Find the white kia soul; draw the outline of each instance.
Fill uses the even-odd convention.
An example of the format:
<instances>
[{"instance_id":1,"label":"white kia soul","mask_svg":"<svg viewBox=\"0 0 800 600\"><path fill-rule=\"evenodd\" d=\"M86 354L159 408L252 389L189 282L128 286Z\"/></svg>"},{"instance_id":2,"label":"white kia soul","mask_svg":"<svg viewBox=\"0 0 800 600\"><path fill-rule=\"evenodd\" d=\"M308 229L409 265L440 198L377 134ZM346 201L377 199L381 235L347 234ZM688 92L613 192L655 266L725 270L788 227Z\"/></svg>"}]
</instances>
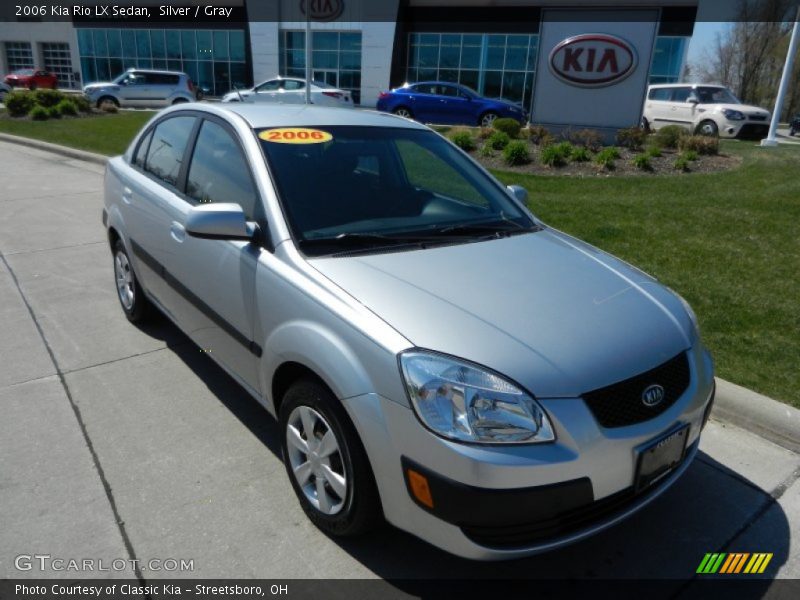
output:
<instances>
[{"instance_id":1,"label":"white kia soul","mask_svg":"<svg viewBox=\"0 0 800 600\"><path fill-rule=\"evenodd\" d=\"M649 86L643 112L642 125L645 129L652 129L656 130L668 125L678 125L698 134L735 138L764 138L768 132L771 113L759 107L742 104L726 87L716 85L694 84L664 84Z\"/></svg>"}]
</instances>

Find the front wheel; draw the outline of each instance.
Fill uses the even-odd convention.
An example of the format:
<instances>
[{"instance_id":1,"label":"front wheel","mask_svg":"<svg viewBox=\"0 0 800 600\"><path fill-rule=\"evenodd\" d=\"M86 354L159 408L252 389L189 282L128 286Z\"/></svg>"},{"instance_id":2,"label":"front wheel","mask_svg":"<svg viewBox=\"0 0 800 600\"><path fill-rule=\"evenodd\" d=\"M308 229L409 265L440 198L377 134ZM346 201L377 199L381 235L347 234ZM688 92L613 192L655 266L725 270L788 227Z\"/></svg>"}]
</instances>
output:
<instances>
[{"instance_id":1,"label":"front wheel","mask_svg":"<svg viewBox=\"0 0 800 600\"><path fill-rule=\"evenodd\" d=\"M701 135L712 137L717 137L719 132L717 124L713 121L709 120L705 120L698 125L696 132Z\"/></svg>"},{"instance_id":2,"label":"front wheel","mask_svg":"<svg viewBox=\"0 0 800 600\"><path fill-rule=\"evenodd\" d=\"M392 113L398 116L409 119L413 119L413 115L410 109L406 107L402 106L395 109Z\"/></svg>"},{"instance_id":3,"label":"front wheel","mask_svg":"<svg viewBox=\"0 0 800 600\"><path fill-rule=\"evenodd\" d=\"M305 513L315 525L328 534L339 536L351 536L365 533L375 525L380 515L380 503L368 459L356 431L339 401L326 387L312 379L303 379L292 385L284 396L279 413L284 463L293 488Z\"/></svg>"},{"instance_id":4,"label":"front wheel","mask_svg":"<svg viewBox=\"0 0 800 600\"><path fill-rule=\"evenodd\" d=\"M122 240L118 239L114 244L113 249L114 275L119 301L127 319L134 323L146 320L150 313L150 305L142 290L134 272Z\"/></svg>"},{"instance_id":5,"label":"front wheel","mask_svg":"<svg viewBox=\"0 0 800 600\"><path fill-rule=\"evenodd\" d=\"M487 112L482 115L479 121L479 126L487 128L492 127L494 121L498 118L498 114L493 112Z\"/></svg>"}]
</instances>

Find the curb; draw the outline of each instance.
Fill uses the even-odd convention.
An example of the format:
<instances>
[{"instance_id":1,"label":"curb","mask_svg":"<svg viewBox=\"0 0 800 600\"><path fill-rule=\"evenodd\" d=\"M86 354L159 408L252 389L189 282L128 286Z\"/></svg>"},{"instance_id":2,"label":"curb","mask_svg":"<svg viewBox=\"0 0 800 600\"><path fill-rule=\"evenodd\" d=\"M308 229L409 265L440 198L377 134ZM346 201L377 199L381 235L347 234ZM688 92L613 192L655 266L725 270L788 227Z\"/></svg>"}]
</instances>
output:
<instances>
[{"instance_id":1,"label":"curb","mask_svg":"<svg viewBox=\"0 0 800 600\"><path fill-rule=\"evenodd\" d=\"M54 153L62 155L67 157L85 161L104 166L110 157L98 154L68 147L43 141L4 133L0 133L0 140Z\"/></svg>"},{"instance_id":2,"label":"curb","mask_svg":"<svg viewBox=\"0 0 800 600\"><path fill-rule=\"evenodd\" d=\"M716 396L712 414L714 418L727 422L752 432L784 448L796 453L800 453L800 410L743 387L716 377Z\"/></svg>"},{"instance_id":3,"label":"curb","mask_svg":"<svg viewBox=\"0 0 800 600\"><path fill-rule=\"evenodd\" d=\"M713 417L750 431L790 451L800 454L800 410L722 379L716 378L716 396L712 413ZM101 165L105 165L109 157L42 141L8 134L0 133L0 140L26 146Z\"/></svg>"}]
</instances>

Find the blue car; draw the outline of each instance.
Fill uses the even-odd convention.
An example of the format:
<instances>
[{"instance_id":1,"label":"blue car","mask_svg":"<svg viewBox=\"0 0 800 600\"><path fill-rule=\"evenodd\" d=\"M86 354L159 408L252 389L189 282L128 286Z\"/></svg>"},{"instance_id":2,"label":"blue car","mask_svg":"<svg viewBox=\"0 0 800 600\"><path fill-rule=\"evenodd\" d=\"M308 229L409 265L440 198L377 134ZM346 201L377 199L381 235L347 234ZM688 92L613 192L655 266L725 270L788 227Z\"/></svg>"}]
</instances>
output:
<instances>
[{"instance_id":1,"label":"blue car","mask_svg":"<svg viewBox=\"0 0 800 600\"><path fill-rule=\"evenodd\" d=\"M380 94L376 106L378 110L429 123L475 125L489 127L496 118L512 118L524 125L528 118L527 112L519 105L499 99L490 99L482 97L473 90L465 86L452 83L436 81L412 83Z\"/></svg>"}]
</instances>

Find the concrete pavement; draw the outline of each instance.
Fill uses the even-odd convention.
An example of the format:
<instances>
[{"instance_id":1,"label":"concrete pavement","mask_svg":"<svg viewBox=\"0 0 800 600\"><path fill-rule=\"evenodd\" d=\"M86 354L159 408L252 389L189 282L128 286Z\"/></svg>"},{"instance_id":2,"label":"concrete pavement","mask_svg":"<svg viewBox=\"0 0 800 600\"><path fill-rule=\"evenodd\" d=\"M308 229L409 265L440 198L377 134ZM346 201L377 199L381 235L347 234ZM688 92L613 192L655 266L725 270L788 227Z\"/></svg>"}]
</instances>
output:
<instances>
[{"instance_id":1,"label":"concrete pavement","mask_svg":"<svg viewBox=\"0 0 800 600\"><path fill-rule=\"evenodd\" d=\"M704 435L700 454L683 479L654 503L623 524L567 549L511 563L474 564L445 554L389 526L366 538L337 543L315 530L299 508L280 462L277 426L270 416L166 319L141 329L126 322L116 300L110 257L100 221L102 166L0 141L0 164L8 175L0 192L0 357L0 577L91 576L53 571L18 571L14 564L17 555L43 553L62 558L135 559L145 562L142 577L394 578L441 577L667 578L666 589L680 590L693 585L695 569L706 552L774 552L766 577L800 578L800 455L735 426L712 419ZM193 572L150 572L146 561L167 558L194 560ZM132 576L131 569L103 575Z\"/></svg>"}]
</instances>

